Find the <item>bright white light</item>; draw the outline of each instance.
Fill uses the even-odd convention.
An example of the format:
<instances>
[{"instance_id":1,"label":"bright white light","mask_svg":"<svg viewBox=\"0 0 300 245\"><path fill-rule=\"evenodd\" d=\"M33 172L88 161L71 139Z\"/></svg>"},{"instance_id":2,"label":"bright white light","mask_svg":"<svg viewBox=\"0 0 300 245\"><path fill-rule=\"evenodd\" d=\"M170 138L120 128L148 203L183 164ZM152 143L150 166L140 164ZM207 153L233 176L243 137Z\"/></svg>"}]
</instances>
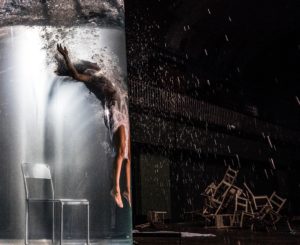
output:
<instances>
[{"instance_id":1,"label":"bright white light","mask_svg":"<svg viewBox=\"0 0 300 245\"><path fill-rule=\"evenodd\" d=\"M46 64L45 51L41 50L42 46L42 42L39 35L39 31L37 28L27 27L16 27L13 29L14 35L13 41L15 50L13 50L14 63L16 68L14 72L14 79L16 83L17 98L14 98L18 101L19 107L18 116L19 114L19 128L21 129L20 146L22 147L21 152L23 161L43 161L44 128L45 112L47 94L49 85L47 77L50 75L47 73L45 68Z\"/></svg>"}]
</instances>

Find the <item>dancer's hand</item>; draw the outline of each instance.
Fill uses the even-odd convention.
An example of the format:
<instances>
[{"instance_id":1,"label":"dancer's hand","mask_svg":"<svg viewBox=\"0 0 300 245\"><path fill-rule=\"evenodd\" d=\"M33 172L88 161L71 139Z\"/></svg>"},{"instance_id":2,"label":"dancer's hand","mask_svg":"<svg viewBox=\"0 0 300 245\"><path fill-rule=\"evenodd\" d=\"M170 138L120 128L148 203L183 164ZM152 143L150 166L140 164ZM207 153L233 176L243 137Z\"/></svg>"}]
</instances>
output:
<instances>
[{"instance_id":1,"label":"dancer's hand","mask_svg":"<svg viewBox=\"0 0 300 245\"><path fill-rule=\"evenodd\" d=\"M57 44L57 49L60 54L65 57L69 56L68 55L68 51L67 48L62 46L61 44Z\"/></svg>"}]
</instances>

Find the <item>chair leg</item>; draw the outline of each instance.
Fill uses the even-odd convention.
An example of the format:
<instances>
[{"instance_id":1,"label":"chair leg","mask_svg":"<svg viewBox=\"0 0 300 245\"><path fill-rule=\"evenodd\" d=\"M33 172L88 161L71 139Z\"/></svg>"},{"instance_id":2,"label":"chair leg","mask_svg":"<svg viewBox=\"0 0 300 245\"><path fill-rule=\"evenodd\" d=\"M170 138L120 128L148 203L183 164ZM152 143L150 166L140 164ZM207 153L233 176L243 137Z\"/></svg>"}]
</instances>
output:
<instances>
[{"instance_id":1,"label":"chair leg","mask_svg":"<svg viewBox=\"0 0 300 245\"><path fill-rule=\"evenodd\" d=\"M28 226L29 210L29 203L30 202L26 201L25 214L25 245L29 244L28 243Z\"/></svg>"},{"instance_id":2,"label":"chair leg","mask_svg":"<svg viewBox=\"0 0 300 245\"><path fill-rule=\"evenodd\" d=\"M90 231L89 222L90 224L89 217L89 204L87 204L87 245L89 245Z\"/></svg>"},{"instance_id":3,"label":"chair leg","mask_svg":"<svg viewBox=\"0 0 300 245\"><path fill-rule=\"evenodd\" d=\"M54 201L52 204L52 242L54 245L55 241L55 210Z\"/></svg>"},{"instance_id":4,"label":"chair leg","mask_svg":"<svg viewBox=\"0 0 300 245\"><path fill-rule=\"evenodd\" d=\"M60 234L61 232L60 237L60 245L62 245L63 241L63 217L64 205L65 204L61 203L61 215L60 220L61 218L60 222L61 220L60 229Z\"/></svg>"},{"instance_id":5,"label":"chair leg","mask_svg":"<svg viewBox=\"0 0 300 245\"><path fill-rule=\"evenodd\" d=\"M243 226L244 214L244 212L242 212L241 217L240 224L240 228L244 227Z\"/></svg>"},{"instance_id":6,"label":"chair leg","mask_svg":"<svg viewBox=\"0 0 300 245\"><path fill-rule=\"evenodd\" d=\"M290 233L293 233L294 231L291 226L288 218L286 220L288 228Z\"/></svg>"}]
</instances>

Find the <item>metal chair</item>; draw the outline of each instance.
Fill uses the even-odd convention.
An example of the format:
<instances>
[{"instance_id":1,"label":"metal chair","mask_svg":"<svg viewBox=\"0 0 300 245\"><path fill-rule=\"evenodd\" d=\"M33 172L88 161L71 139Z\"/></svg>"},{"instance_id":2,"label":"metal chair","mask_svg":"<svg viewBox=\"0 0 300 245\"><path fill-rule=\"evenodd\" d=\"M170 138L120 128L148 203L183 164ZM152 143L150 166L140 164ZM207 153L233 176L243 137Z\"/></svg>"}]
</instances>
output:
<instances>
[{"instance_id":1,"label":"metal chair","mask_svg":"<svg viewBox=\"0 0 300 245\"><path fill-rule=\"evenodd\" d=\"M56 242L55 241L55 219L54 221L55 213L55 203L60 205L60 245L62 245L63 239L63 228L64 206L67 205L82 205L86 206L87 212L87 230L86 243L89 244L89 201L85 199L55 199L55 195L51 173L50 167L46 164L36 163L22 163L21 167L23 175L25 190L26 199L25 220L25 245L29 244L28 241L28 229L29 207L30 203L52 203L52 243ZM27 180L29 179L35 179L46 180L50 181L51 191L50 198L30 198L30 189Z\"/></svg>"}]
</instances>

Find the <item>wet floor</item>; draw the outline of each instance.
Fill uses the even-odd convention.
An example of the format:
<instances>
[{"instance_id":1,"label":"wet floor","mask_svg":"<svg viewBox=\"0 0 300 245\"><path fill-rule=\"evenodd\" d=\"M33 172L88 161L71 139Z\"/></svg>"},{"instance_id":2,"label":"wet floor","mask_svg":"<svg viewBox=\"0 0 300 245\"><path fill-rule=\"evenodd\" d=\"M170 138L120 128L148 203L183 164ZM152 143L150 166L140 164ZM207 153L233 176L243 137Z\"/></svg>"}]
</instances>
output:
<instances>
[{"instance_id":1,"label":"wet floor","mask_svg":"<svg viewBox=\"0 0 300 245\"><path fill-rule=\"evenodd\" d=\"M211 245L221 244L230 245L293 245L300 244L300 232L296 232L292 234L288 232L273 232L269 233L265 232L252 232L248 230L235 230L193 229L193 233L182 232L180 237L180 233L159 234L152 236L140 236L134 235L134 244L143 245L153 244L158 245L162 244L175 245ZM106 245L111 244L115 245L128 244L126 245L132 244L130 239L105 240L91 240L91 245ZM0 240L0 245L19 245L24 244L24 240ZM52 244L51 241L45 240L38 240L36 241L31 241L31 244L39 245ZM72 241L64 241L64 244L83 245L86 241ZM188 237L191 235L197 235L197 237ZM200 233L204 236L199 236Z\"/></svg>"},{"instance_id":2,"label":"wet floor","mask_svg":"<svg viewBox=\"0 0 300 245\"><path fill-rule=\"evenodd\" d=\"M255 245L288 244L300 244L300 235L294 235L287 233L268 233L260 232L240 231L236 230L237 231L223 231L213 232L217 235L214 237L185 237L181 238L171 237L134 237L135 244L143 245L146 244L180 244L185 245L189 244L193 245L200 244L202 245L207 244L225 244L232 245L230 244L243 245L247 245L251 244Z\"/></svg>"},{"instance_id":3,"label":"wet floor","mask_svg":"<svg viewBox=\"0 0 300 245\"><path fill-rule=\"evenodd\" d=\"M213 244L240 245L268 245L281 244L285 245L290 244L300 244L300 232L296 231L293 234L287 231L283 232L270 232L270 233L263 231L257 232L253 232L249 230L238 230L240 229L232 230L224 230L193 228L192 231L197 234L203 234L204 236L190 237L185 235L177 236L171 233L169 237L165 236L157 235L144 237L140 234L138 235L134 235L134 244L144 245L145 244L170 244L168 245L176 244L187 245L189 244L194 245L198 244L205 245ZM209 235L216 235L214 236L207 236Z\"/></svg>"},{"instance_id":4,"label":"wet floor","mask_svg":"<svg viewBox=\"0 0 300 245\"><path fill-rule=\"evenodd\" d=\"M132 244L131 239L102 239L100 240L94 240L90 241L90 245L130 245ZM0 240L0 244L3 245L24 245L24 240ZM30 244L33 245L53 245L53 243L49 240L30 240ZM66 240L62 243L65 245L85 245L86 243L85 241L79 240ZM58 242L54 244L59 244L59 242Z\"/></svg>"}]
</instances>

